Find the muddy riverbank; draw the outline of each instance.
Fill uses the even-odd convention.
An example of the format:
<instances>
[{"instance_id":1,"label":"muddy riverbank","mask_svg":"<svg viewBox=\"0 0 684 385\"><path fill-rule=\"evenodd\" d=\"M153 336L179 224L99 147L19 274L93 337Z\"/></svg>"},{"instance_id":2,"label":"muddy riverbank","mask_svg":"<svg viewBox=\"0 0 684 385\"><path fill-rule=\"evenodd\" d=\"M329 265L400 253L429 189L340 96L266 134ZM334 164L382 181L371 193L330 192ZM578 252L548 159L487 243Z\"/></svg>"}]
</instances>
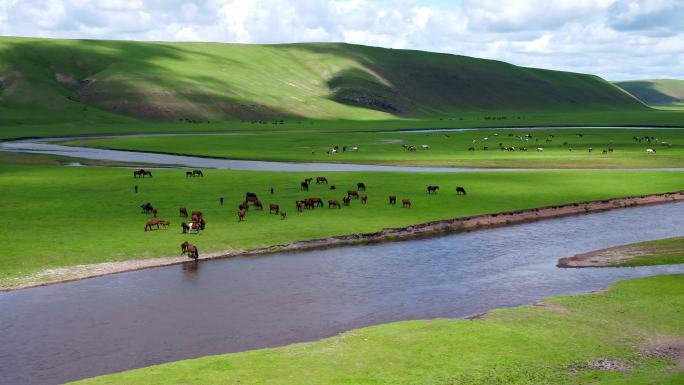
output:
<instances>
[{"instance_id":1,"label":"muddy riverbank","mask_svg":"<svg viewBox=\"0 0 684 385\"><path fill-rule=\"evenodd\" d=\"M616 198L598 201L589 201L550 206L516 211L486 214L435 221L399 228L388 228L374 233L356 234L300 241L266 247L228 252L222 251L200 254L200 261L239 256L269 254L287 251L300 251L359 244L365 244L415 239L503 226L561 217L628 207L659 204L680 201L684 201L684 191L678 191L651 195ZM0 288L0 291L9 291L85 279L107 275L156 267L192 263L185 257L161 258L102 263L43 270L29 277Z\"/></svg>"}]
</instances>

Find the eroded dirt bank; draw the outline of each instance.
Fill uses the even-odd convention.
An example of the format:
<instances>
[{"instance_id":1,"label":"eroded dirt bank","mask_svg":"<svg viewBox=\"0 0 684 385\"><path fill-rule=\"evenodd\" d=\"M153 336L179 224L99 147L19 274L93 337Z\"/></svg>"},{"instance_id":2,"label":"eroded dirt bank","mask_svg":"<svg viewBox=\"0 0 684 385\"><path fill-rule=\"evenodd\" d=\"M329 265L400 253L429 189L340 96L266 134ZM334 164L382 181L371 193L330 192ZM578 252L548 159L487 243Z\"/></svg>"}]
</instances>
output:
<instances>
[{"instance_id":1,"label":"eroded dirt bank","mask_svg":"<svg viewBox=\"0 0 684 385\"><path fill-rule=\"evenodd\" d=\"M593 251L559 259L557 266L563 268L609 267L624 266L638 266L654 264L659 264L678 263L679 258L669 259L667 257L678 256L682 254L682 246L684 246L684 237L675 237L661 240L624 245L603 249ZM645 264L643 258L660 258L660 260ZM661 242L671 242L676 241L678 245L665 245ZM634 262L641 259L638 263Z\"/></svg>"},{"instance_id":2,"label":"eroded dirt bank","mask_svg":"<svg viewBox=\"0 0 684 385\"><path fill-rule=\"evenodd\" d=\"M244 255L266 254L287 251L297 251L356 244L373 243L388 241L406 240L509 225L534 221L635 206L660 204L684 200L684 191L619 198L596 201L589 201L492 214L486 214L435 221L399 228L390 228L372 233L358 234L303 241L298 241L285 244L253 249L228 252L203 253L199 259L206 260ZM65 282L142 269L186 263L190 263L186 257L171 257L73 266L41 271L28 278L23 278L0 288L1 292Z\"/></svg>"}]
</instances>

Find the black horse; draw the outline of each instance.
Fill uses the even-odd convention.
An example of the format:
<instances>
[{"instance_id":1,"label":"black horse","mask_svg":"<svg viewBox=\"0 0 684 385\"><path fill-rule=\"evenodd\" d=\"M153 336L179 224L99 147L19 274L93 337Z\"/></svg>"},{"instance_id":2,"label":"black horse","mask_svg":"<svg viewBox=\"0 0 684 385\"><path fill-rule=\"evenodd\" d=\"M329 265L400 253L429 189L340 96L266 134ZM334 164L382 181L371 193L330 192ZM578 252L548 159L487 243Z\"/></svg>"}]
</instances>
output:
<instances>
[{"instance_id":1,"label":"black horse","mask_svg":"<svg viewBox=\"0 0 684 385\"><path fill-rule=\"evenodd\" d=\"M309 185L306 181L302 181L300 185L302 187L300 187L302 191L308 191L309 189Z\"/></svg>"},{"instance_id":2,"label":"black horse","mask_svg":"<svg viewBox=\"0 0 684 385\"><path fill-rule=\"evenodd\" d=\"M365 191L366 189L366 187L364 183L362 182L358 182L357 185L357 190L361 191Z\"/></svg>"},{"instance_id":3,"label":"black horse","mask_svg":"<svg viewBox=\"0 0 684 385\"><path fill-rule=\"evenodd\" d=\"M463 187L459 186L457 188L456 186L456 191L457 195L466 195L466 191Z\"/></svg>"},{"instance_id":4,"label":"black horse","mask_svg":"<svg viewBox=\"0 0 684 385\"><path fill-rule=\"evenodd\" d=\"M427 186L427 188L428 194L437 193L438 189L439 191L439 186Z\"/></svg>"}]
</instances>

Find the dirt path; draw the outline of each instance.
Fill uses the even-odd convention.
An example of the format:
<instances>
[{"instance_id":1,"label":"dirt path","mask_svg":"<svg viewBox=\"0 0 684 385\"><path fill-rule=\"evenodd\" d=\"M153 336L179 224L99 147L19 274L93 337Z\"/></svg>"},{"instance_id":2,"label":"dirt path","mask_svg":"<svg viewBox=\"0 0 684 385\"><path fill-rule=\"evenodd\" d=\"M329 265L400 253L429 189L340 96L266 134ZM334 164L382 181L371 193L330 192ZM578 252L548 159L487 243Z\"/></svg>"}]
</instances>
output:
<instances>
[{"instance_id":1,"label":"dirt path","mask_svg":"<svg viewBox=\"0 0 684 385\"><path fill-rule=\"evenodd\" d=\"M294 242L286 244L253 249L228 252L218 252L202 254L200 260L206 260L244 255L268 254L284 251L299 251L347 245L411 239L482 229L593 212L604 211L619 208L643 205L660 204L684 200L684 191L659 194L574 203L507 212L470 216L430 222L399 228L389 228L373 233L338 236L321 239ZM43 270L29 277L22 277L1 287L0 291L8 291L65 282L142 269L186 263L192 263L185 257L173 257L82 265Z\"/></svg>"}]
</instances>

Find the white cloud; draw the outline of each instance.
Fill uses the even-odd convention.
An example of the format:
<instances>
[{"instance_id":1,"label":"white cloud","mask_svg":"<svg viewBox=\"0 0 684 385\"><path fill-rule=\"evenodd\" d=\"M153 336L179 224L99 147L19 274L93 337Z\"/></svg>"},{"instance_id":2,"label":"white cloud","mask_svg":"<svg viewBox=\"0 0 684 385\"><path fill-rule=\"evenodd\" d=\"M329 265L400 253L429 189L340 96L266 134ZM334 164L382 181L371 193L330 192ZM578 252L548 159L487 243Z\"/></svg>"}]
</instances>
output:
<instances>
[{"instance_id":1,"label":"white cloud","mask_svg":"<svg viewBox=\"0 0 684 385\"><path fill-rule=\"evenodd\" d=\"M421 0L225 0L0 0L0 35L79 38L237 42L246 43L268 43L310 41L339 41L388 47L418 49L482 57L507 61L515 64L599 74L610 79L652 77L684 77L684 0L462 0L458 6L438 7Z\"/></svg>"}]
</instances>

